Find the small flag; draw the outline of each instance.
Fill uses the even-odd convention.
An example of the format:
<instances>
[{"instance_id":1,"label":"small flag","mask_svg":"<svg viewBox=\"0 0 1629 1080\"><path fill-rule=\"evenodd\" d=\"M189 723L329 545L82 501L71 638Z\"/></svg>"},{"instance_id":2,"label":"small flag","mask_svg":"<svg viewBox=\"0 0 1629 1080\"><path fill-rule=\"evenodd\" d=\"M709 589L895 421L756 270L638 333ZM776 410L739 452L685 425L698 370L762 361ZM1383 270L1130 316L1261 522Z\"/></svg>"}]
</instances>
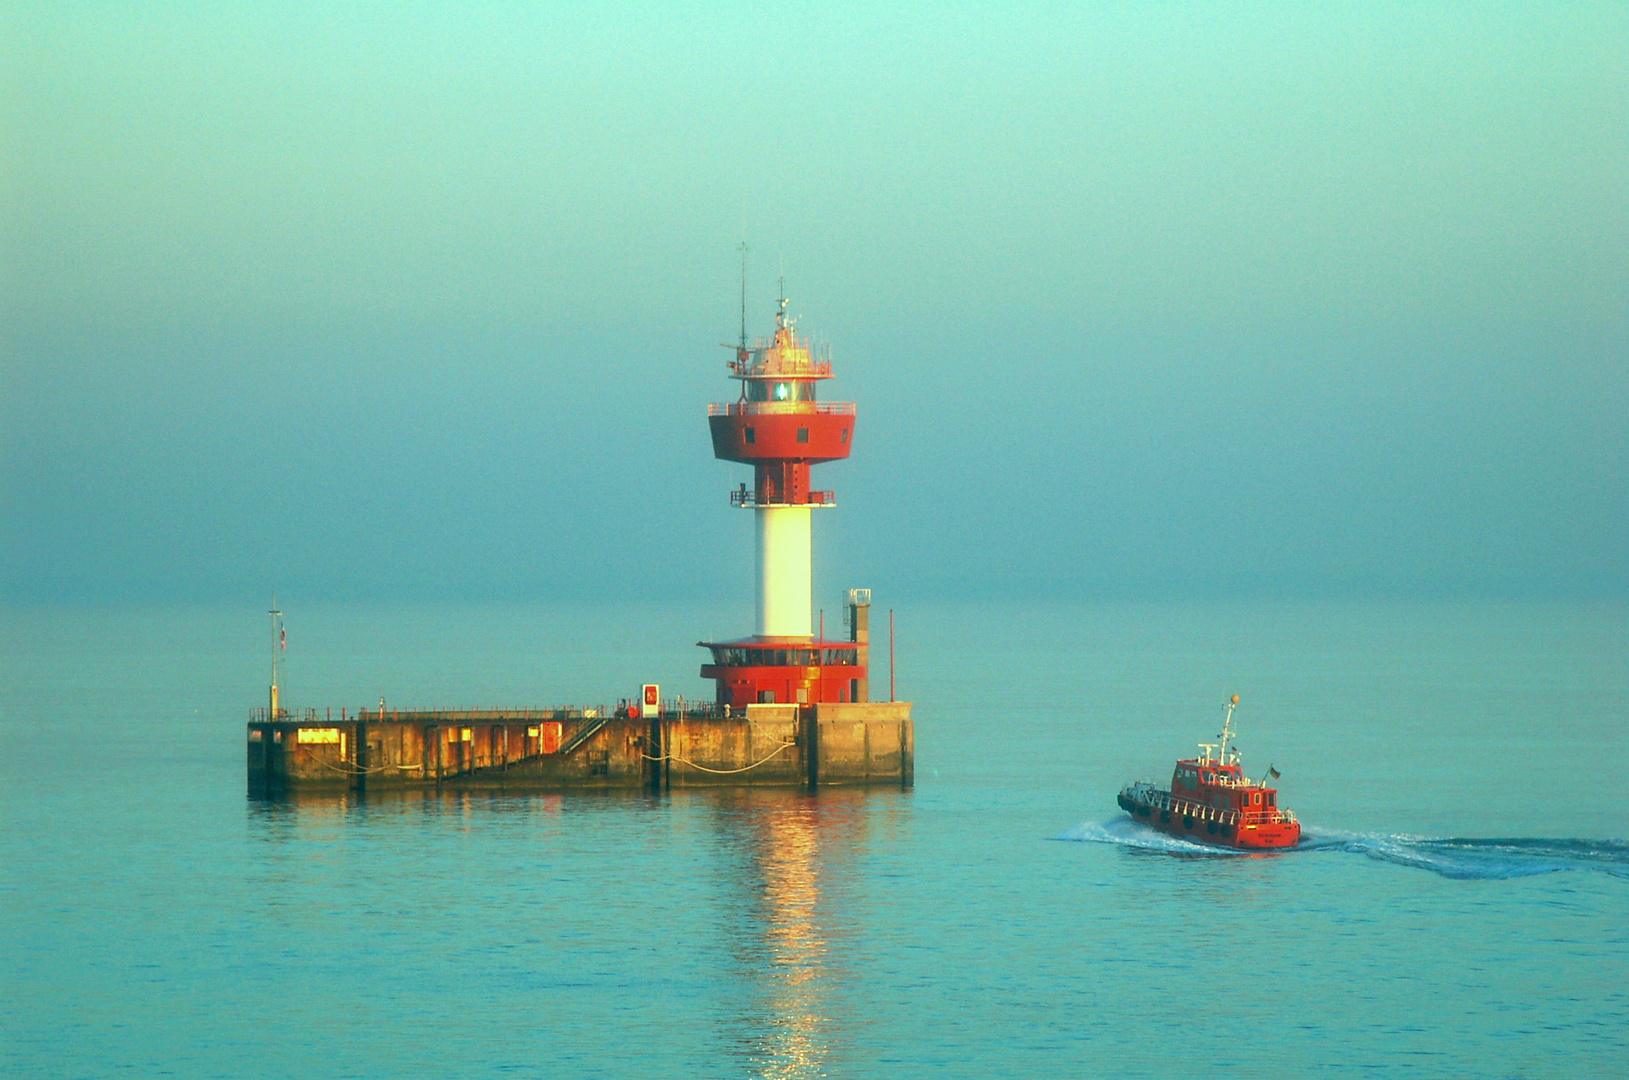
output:
<instances>
[{"instance_id":1,"label":"small flag","mask_svg":"<svg viewBox=\"0 0 1629 1080\"><path fill-rule=\"evenodd\" d=\"M286 628L280 631L280 644L281 648L286 650Z\"/></svg>"},{"instance_id":2,"label":"small flag","mask_svg":"<svg viewBox=\"0 0 1629 1080\"><path fill-rule=\"evenodd\" d=\"M1269 771L1270 778L1276 779L1280 777L1281 773L1275 768L1277 767L1270 766Z\"/></svg>"}]
</instances>

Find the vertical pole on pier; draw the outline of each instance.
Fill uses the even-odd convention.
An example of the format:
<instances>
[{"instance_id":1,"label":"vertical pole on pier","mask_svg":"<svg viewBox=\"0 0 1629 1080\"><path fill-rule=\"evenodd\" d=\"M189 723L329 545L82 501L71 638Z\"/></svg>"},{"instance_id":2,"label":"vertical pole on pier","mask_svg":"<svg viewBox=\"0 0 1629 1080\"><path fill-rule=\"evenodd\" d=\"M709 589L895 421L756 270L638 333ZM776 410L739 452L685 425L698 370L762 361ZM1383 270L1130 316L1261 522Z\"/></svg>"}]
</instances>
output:
<instances>
[{"instance_id":1,"label":"vertical pole on pier","mask_svg":"<svg viewBox=\"0 0 1629 1080\"><path fill-rule=\"evenodd\" d=\"M277 609L274 593L270 612L272 640L271 645L271 678L269 694L269 720L273 721L277 720L280 707L279 683L280 665L280 647L282 643L282 612Z\"/></svg>"},{"instance_id":2,"label":"vertical pole on pier","mask_svg":"<svg viewBox=\"0 0 1629 1080\"><path fill-rule=\"evenodd\" d=\"M895 654L894 609L889 610L889 654L890 676L890 702L896 701L895 680Z\"/></svg>"}]
</instances>

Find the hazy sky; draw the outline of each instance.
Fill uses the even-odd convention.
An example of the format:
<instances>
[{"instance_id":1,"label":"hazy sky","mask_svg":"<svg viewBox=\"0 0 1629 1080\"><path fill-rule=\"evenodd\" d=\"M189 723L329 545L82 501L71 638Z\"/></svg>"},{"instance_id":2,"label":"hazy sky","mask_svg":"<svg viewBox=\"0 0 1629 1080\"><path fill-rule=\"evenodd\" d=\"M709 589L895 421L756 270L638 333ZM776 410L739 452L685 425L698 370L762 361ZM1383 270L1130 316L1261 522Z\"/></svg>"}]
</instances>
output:
<instances>
[{"instance_id":1,"label":"hazy sky","mask_svg":"<svg viewBox=\"0 0 1629 1080\"><path fill-rule=\"evenodd\" d=\"M723 370L738 321L737 243L749 241L752 331L768 329L781 268L803 328L832 343L838 376L824 396L860 402L854 460L816 471L840 502L816 522L817 590L869 584L885 597L1467 594L1621 596L1629 592L1629 12L1624 5L1140 4L995 5L74 4L0 4L0 507L0 595L17 600L466 597L553 600L738 596L750 622L751 522L725 500L748 470L711 459L704 406L735 396Z\"/></svg>"}]
</instances>

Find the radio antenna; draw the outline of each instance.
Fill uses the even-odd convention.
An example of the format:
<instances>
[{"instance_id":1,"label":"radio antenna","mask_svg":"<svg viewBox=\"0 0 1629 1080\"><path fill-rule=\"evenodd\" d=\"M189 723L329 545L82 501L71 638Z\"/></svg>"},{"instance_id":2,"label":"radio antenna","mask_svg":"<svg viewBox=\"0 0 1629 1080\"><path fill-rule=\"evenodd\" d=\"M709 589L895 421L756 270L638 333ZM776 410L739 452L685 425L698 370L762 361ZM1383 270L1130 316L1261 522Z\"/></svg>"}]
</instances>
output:
<instances>
[{"instance_id":1,"label":"radio antenna","mask_svg":"<svg viewBox=\"0 0 1629 1080\"><path fill-rule=\"evenodd\" d=\"M743 238L739 248L741 259L740 335L738 350L740 355L744 356L746 352L747 337L746 316L746 283L748 246Z\"/></svg>"}]
</instances>

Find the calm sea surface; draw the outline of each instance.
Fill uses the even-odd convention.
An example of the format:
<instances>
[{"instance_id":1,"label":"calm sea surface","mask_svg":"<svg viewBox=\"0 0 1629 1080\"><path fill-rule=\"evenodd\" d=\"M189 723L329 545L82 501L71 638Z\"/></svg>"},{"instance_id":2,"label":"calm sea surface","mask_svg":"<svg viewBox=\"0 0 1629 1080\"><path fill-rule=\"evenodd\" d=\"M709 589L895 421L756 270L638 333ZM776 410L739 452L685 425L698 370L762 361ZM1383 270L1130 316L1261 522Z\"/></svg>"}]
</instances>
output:
<instances>
[{"instance_id":1,"label":"calm sea surface","mask_svg":"<svg viewBox=\"0 0 1629 1080\"><path fill-rule=\"evenodd\" d=\"M1602 604L1176 604L1033 609L915 608L899 612L899 695L916 701L918 786L912 791L481 795L417 793L257 802L244 796L244 719L264 699L269 633L259 610L13 610L0 613L0 1075L8 1077L564 1077L1223 1076L1620 1077L1629 1069L1629 610ZM730 612L315 608L289 608L288 702L297 707L600 704L658 680L668 694L706 695L695 639L740 629ZM1279 767L1282 803L1298 811L1309 835L1303 850L1267 858L1209 854L1130 824L1113 803L1126 779L1168 779L1172 761L1218 731L1225 696L1236 692L1246 771Z\"/></svg>"}]
</instances>

